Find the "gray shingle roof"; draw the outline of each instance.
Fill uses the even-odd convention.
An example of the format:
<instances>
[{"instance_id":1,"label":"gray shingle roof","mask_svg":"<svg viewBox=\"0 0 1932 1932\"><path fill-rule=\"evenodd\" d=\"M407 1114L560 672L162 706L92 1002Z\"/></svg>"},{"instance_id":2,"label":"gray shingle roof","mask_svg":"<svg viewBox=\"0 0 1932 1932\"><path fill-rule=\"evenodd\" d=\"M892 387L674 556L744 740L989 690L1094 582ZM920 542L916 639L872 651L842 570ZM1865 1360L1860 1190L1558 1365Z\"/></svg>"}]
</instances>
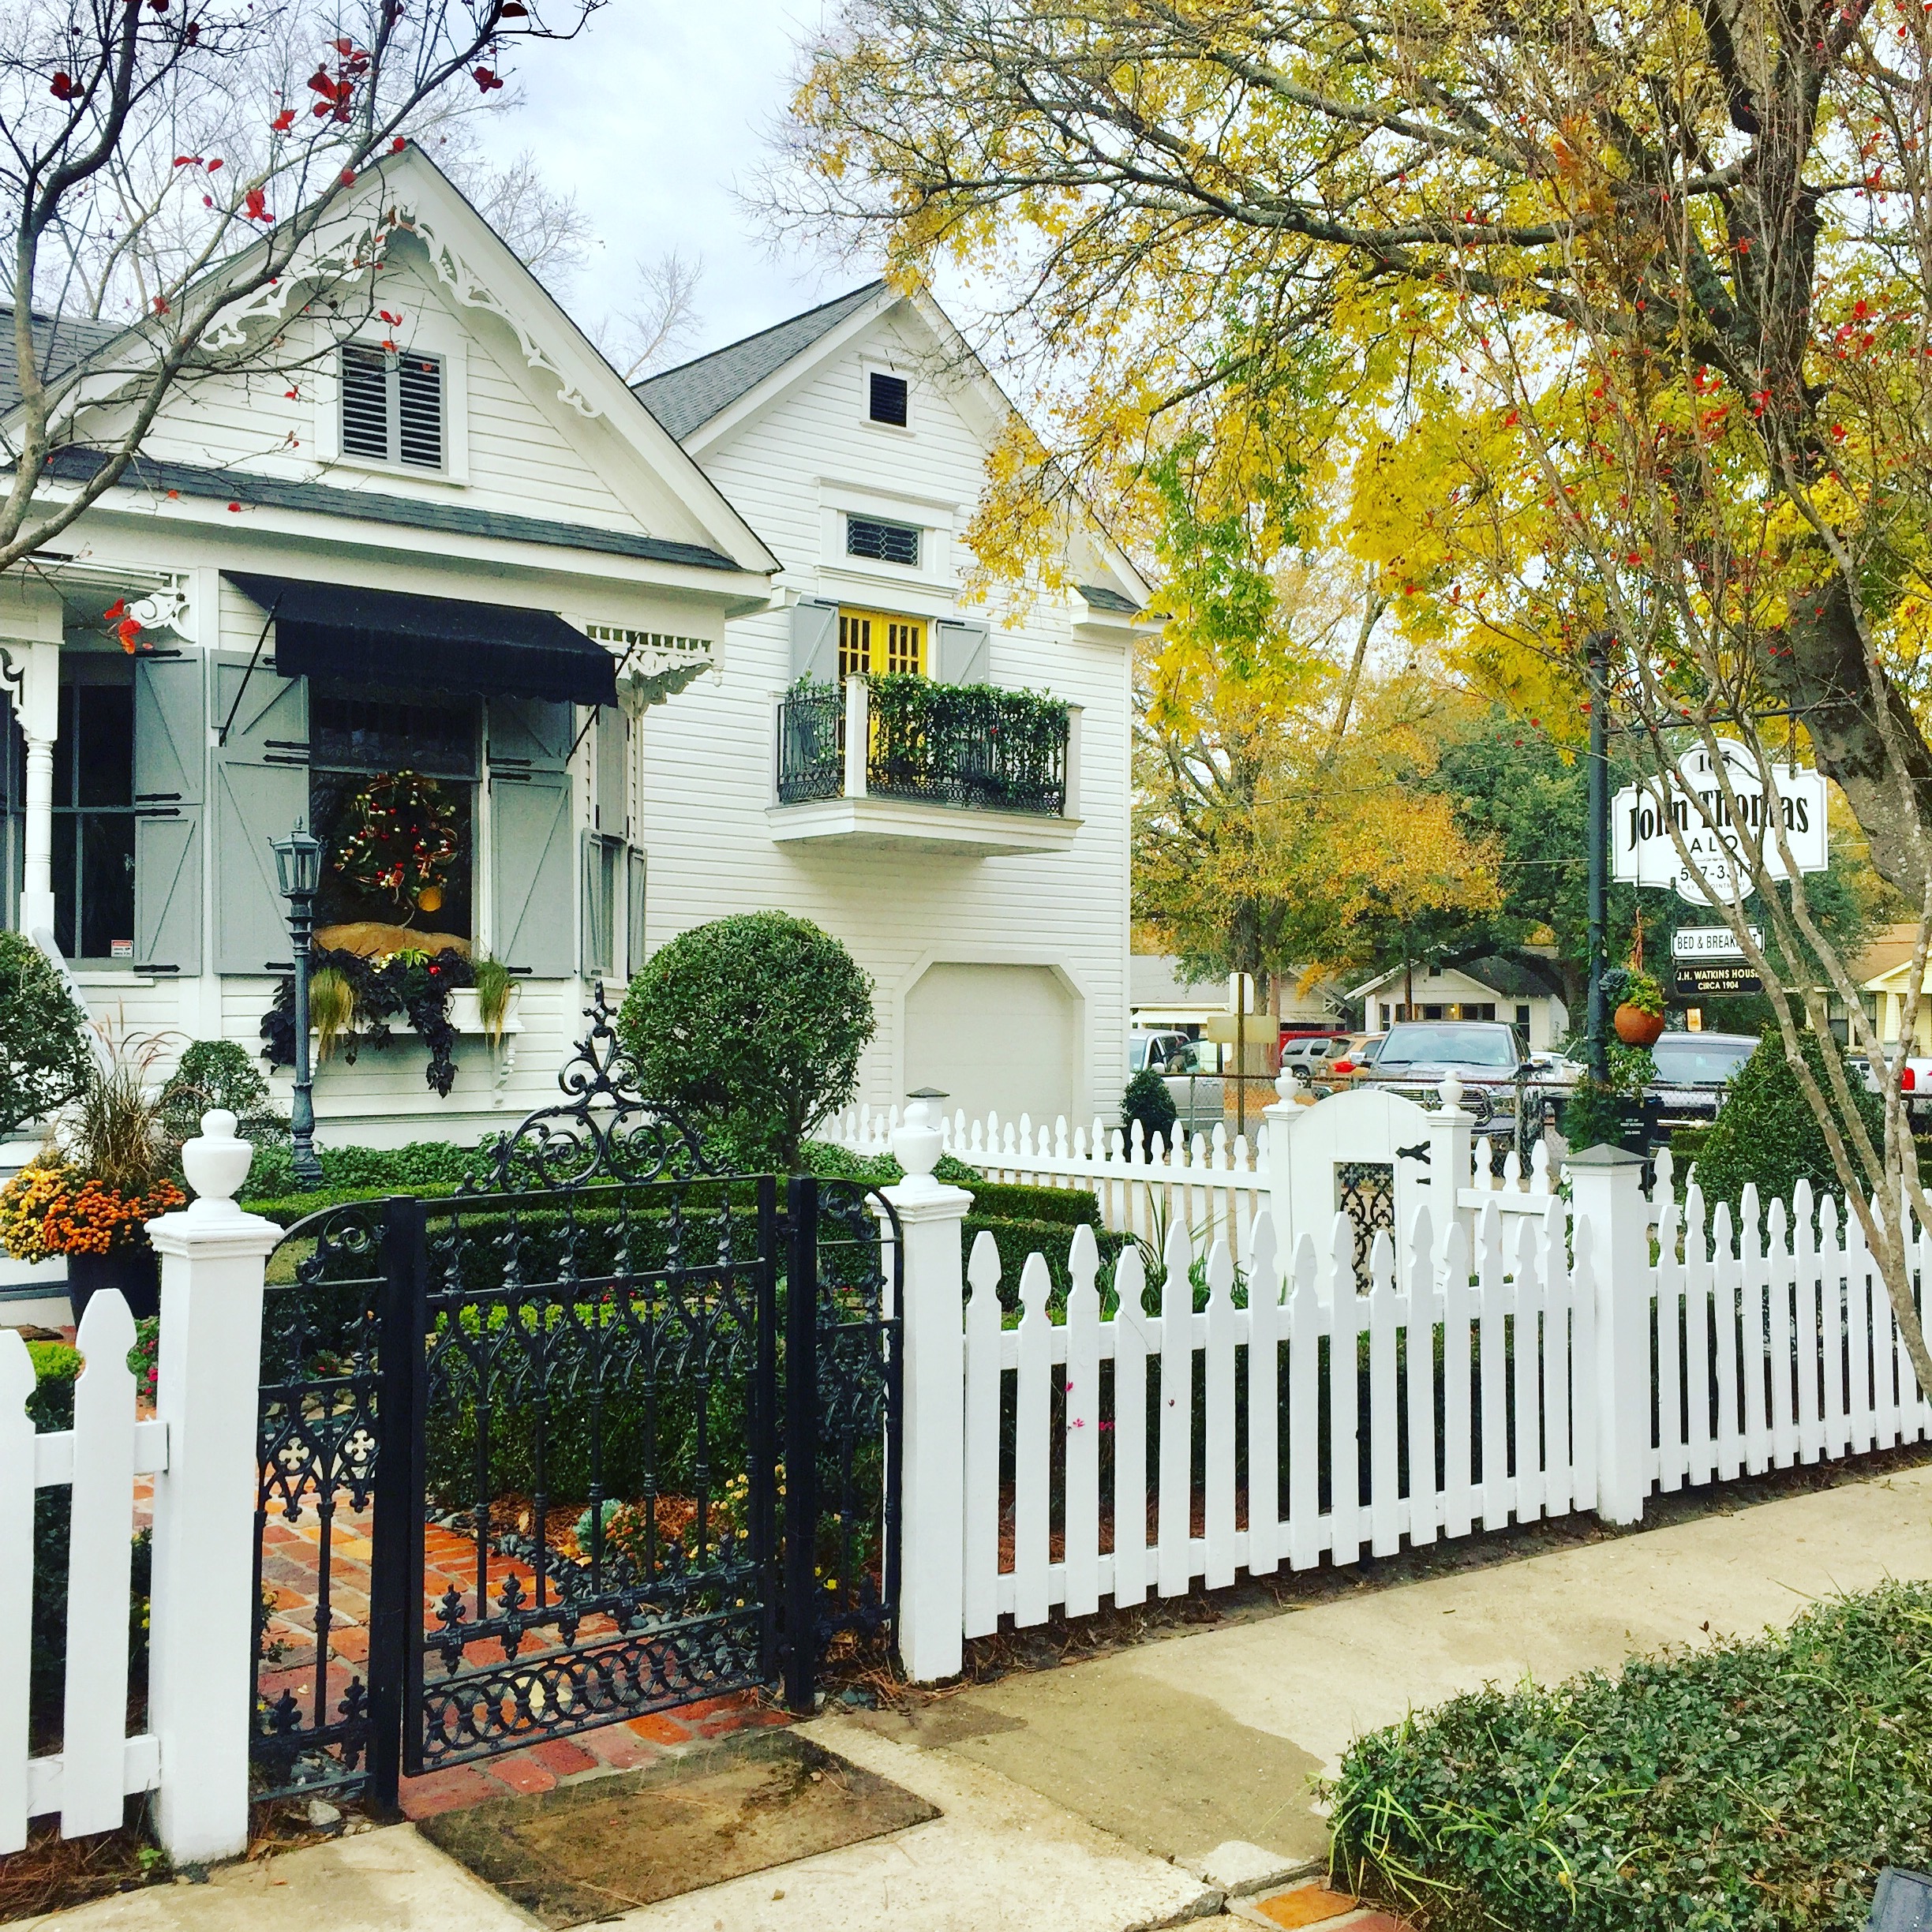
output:
<instances>
[{"instance_id":1,"label":"gray shingle roof","mask_svg":"<svg viewBox=\"0 0 1932 1932\"><path fill-rule=\"evenodd\" d=\"M1105 586L1082 584L1076 586L1081 596L1093 609L1130 616L1139 616L1142 607L1121 593Z\"/></svg>"},{"instance_id":2,"label":"gray shingle roof","mask_svg":"<svg viewBox=\"0 0 1932 1932\"><path fill-rule=\"evenodd\" d=\"M733 571L741 567L732 558L706 546L477 508L139 457L124 472L120 486L198 499L235 501L247 506L297 511L405 527L608 553L700 568ZM47 474L61 481L84 482L107 460L97 451L71 446L57 452L47 465Z\"/></svg>"},{"instance_id":3,"label":"gray shingle roof","mask_svg":"<svg viewBox=\"0 0 1932 1932\"><path fill-rule=\"evenodd\" d=\"M124 332L122 326L69 316L56 316L36 313L32 317L32 331L36 359L44 379L58 378ZM8 346L0 353L0 414L12 410L21 401L17 370L10 346L14 313L11 306L0 305L0 328L5 329Z\"/></svg>"},{"instance_id":4,"label":"gray shingle roof","mask_svg":"<svg viewBox=\"0 0 1932 1932\"><path fill-rule=\"evenodd\" d=\"M635 393L671 436L682 440L809 347L878 295L886 285L877 279L840 298L682 365L632 385Z\"/></svg>"}]
</instances>

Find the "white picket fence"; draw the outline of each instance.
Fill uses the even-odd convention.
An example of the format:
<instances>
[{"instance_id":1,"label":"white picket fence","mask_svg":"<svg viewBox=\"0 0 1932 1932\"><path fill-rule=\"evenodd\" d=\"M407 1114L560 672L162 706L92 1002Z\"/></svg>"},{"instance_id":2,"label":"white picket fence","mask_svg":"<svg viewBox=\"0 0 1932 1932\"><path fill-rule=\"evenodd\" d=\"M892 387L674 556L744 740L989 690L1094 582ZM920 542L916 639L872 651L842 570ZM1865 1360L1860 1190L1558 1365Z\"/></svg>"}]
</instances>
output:
<instances>
[{"instance_id":1,"label":"white picket fence","mask_svg":"<svg viewBox=\"0 0 1932 1932\"><path fill-rule=\"evenodd\" d=\"M1219 1237L1244 1253L1252 1242L1256 1216L1267 1204L1270 1183L1264 1148L1217 1125L1211 1133L1148 1143L1138 1121L1129 1135L1095 1117L1090 1128L1070 1128L1064 1117L1036 1129L1026 1114L1002 1122L996 1112L969 1122L963 1110L942 1120L945 1151L995 1182L1091 1190L1099 1200L1103 1226L1159 1248L1170 1227L1186 1226L1202 1249ZM858 1154L887 1154L902 1118L897 1106L889 1110L851 1109L820 1129L826 1138Z\"/></svg>"},{"instance_id":2,"label":"white picket fence","mask_svg":"<svg viewBox=\"0 0 1932 1932\"><path fill-rule=\"evenodd\" d=\"M1890 1297L1855 1215L1844 1219L1829 1196L1816 1205L1809 1184L1800 1181L1790 1207L1774 1200L1760 1229L1760 1201L1754 1188L1745 1190L1735 1225L1726 1203L1707 1218L1699 1189L1689 1188L1683 1211L1668 1205L1659 1224L1659 1259L1653 1273L1654 1363L1659 1393L1653 1477L1664 1490L1866 1453L1932 1436L1932 1409L1919 1388ZM1919 1308L1932 1271L1932 1242L1919 1233L1911 1267Z\"/></svg>"},{"instance_id":3,"label":"white picket fence","mask_svg":"<svg viewBox=\"0 0 1932 1932\"><path fill-rule=\"evenodd\" d=\"M1116 1264L1114 1311L1104 1319L1091 1230L1076 1230L1069 1256L1069 1295L1055 1320L1046 1261L1035 1253L1020 1274L1017 1327L1002 1325L1000 1256L990 1234L973 1245L964 1322L964 1635L1094 1612L1104 1597L1120 1607L1262 1574L1358 1559L1599 1506L1599 1474L1634 1449L1642 1487L1669 1489L1885 1448L1932 1435L1932 1406L1919 1391L1878 1268L1827 1201L1815 1240L1809 1189L1769 1211L1769 1241L1759 1239L1757 1198L1746 1196L1737 1256L1728 1208L1707 1219L1694 1187L1681 1212L1660 1185L1656 1210L1631 1185L1624 1207L1646 1260L1628 1281L1601 1279L1619 1242L1545 1189L1535 1215L1485 1193L1471 1257L1459 1223L1436 1238L1425 1206L1398 1253L1383 1232L1358 1282L1351 1223L1339 1214L1324 1252L1304 1235L1280 1270L1268 1215L1257 1215L1243 1279L1225 1238L1207 1250L1205 1309L1195 1309L1196 1249L1180 1224L1168 1230L1159 1313L1143 1312L1143 1258L1130 1248ZM1618 1389L1601 1322L1634 1318L1635 1372ZM1917 1279L1932 1277L1932 1241L1920 1239ZM1646 1254L1653 1212L1660 1252Z\"/></svg>"},{"instance_id":4,"label":"white picket fence","mask_svg":"<svg viewBox=\"0 0 1932 1932\"><path fill-rule=\"evenodd\" d=\"M155 1788L159 1778L159 1743L152 1733L128 1735L131 1570L136 1478L167 1470L169 1433L166 1421L137 1417L135 1380L126 1359L136 1341L135 1325L122 1295L110 1290L90 1300L77 1335L84 1367L75 1383L73 1428L38 1435L25 1406L35 1390L35 1369L18 1332L0 1329L0 1855L19 1851L27 1844L28 1818L58 1811L64 1837L119 1828L126 1795ZM30 1756L28 1693L32 1607L37 1589L33 1532L36 1492L53 1487L69 1492L69 1531L62 1748L58 1754Z\"/></svg>"},{"instance_id":5,"label":"white picket fence","mask_svg":"<svg viewBox=\"0 0 1932 1932\"><path fill-rule=\"evenodd\" d=\"M1103 1320L1091 1232L1074 1235L1064 1321L1048 1316L1049 1270L1035 1254L1021 1273L1018 1327L1001 1326L999 1256L990 1234L975 1242L965 1316L964 1634L985 1634L1006 1614L1021 1626L1094 1612L1103 1595L1120 1606L1252 1575L1396 1552L1405 1535L1413 1545L1595 1504L1596 1413L1589 1234L1582 1229L1571 1266L1561 1202L1550 1200L1541 1220L1518 1218L1507 1252L1501 1215L1492 1204L1480 1218L1473 1275L1459 1226L1436 1243L1423 1209L1400 1257L1379 1234L1362 1282L1354 1278L1352 1226L1339 1215L1326 1254L1301 1237L1280 1292L1269 1218L1260 1215L1247 1259L1245 1306L1237 1305L1234 1251L1218 1238L1206 1256L1206 1308L1195 1311L1193 1244L1178 1224L1169 1230L1158 1315L1142 1313L1144 1267L1132 1249L1117 1264L1115 1312ZM1438 1379L1432 1337L1441 1331L1444 1361L1468 1367ZM1054 1554L1053 1496L1061 1493L1059 1553ZM1204 1403L1197 1452L1193 1408Z\"/></svg>"}]
</instances>

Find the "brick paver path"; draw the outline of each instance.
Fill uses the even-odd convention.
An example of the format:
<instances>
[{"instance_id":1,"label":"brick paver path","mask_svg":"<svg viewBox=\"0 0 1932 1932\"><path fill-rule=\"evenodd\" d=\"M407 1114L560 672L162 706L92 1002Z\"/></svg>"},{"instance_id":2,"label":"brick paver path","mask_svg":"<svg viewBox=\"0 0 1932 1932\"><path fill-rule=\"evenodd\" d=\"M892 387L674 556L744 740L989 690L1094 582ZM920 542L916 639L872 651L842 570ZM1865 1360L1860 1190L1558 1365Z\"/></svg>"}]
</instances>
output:
<instances>
[{"instance_id":1,"label":"brick paver path","mask_svg":"<svg viewBox=\"0 0 1932 1932\"><path fill-rule=\"evenodd\" d=\"M420 1818L496 1796L548 1790L564 1780L591 1771L635 1769L687 1746L751 1726L784 1724L786 1715L757 1694L746 1692L539 1743L472 1765L455 1766L404 1780L400 1799L406 1816ZM260 1691L271 1700L288 1689L301 1709L305 1728L313 1721L316 1679L316 1627L323 1567L323 1528L312 1509L294 1523L274 1515L263 1528L262 1582L274 1597L267 1634L281 1649L275 1665L260 1672ZM329 1528L328 1555L330 1597L326 1641L326 1696L332 1709L366 1668L370 1547L369 1515L339 1511ZM424 1627L431 1627L435 1604L451 1586L472 1604L477 1576L474 1541L432 1526L425 1531ZM488 1586L492 1597L513 1574L534 1597L534 1576L528 1565L492 1553L489 1560ZM478 1644L476 1660L501 1659L499 1645Z\"/></svg>"}]
</instances>

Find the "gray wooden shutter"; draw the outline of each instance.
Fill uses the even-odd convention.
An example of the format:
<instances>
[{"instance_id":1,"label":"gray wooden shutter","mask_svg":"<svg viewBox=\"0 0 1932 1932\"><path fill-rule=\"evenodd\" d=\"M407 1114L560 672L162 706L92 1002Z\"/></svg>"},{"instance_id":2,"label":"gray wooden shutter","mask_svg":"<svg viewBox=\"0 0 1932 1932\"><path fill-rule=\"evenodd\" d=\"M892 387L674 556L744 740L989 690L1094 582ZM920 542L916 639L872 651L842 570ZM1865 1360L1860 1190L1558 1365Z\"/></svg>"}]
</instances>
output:
<instances>
[{"instance_id":1,"label":"gray wooden shutter","mask_svg":"<svg viewBox=\"0 0 1932 1932\"><path fill-rule=\"evenodd\" d=\"M594 733L596 774L595 829L621 838L627 832L627 762L629 745L627 721L620 710L607 706L597 710Z\"/></svg>"},{"instance_id":2,"label":"gray wooden shutter","mask_svg":"<svg viewBox=\"0 0 1932 1932\"><path fill-rule=\"evenodd\" d=\"M982 684L990 680L990 629L984 623L945 620L934 625L937 662L932 674L938 680L952 684Z\"/></svg>"},{"instance_id":3,"label":"gray wooden shutter","mask_svg":"<svg viewBox=\"0 0 1932 1932\"><path fill-rule=\"evenodd\" d=\"M284 678L257 662L250 676L247 656L223 653L216 658L213 716L218 725L234 717L215 754L213 854L217 971L224 973L262 973L290 957L285 908L271 844L309 816L309 756L306 680Z\"/></svg>"},{"instance_id":4,"label":"gray wooden shutter","mask_svg":"<svg viewBox=\"0 0 1932 1932\"><path fill-rule=\"evenodd\" d=\"M586 829L582 841L582 973L587 979L614 976L616 968L615 943L616 901L620 859L623 849L623 841Z\"/></svg>"},{"instance_id":5,"label":"gray wooden shutter","mask_svg":"<svg viewBox=\"0 0 1932 1932\"><path fill-rule=\"evenodd\" d=\"M818 683L837 683L838 676L838 605L807 599L792 608L792 676L794 682L803 678Z\"/></svg>"},{"instance_id":6,"label":"gray wooden shutter","mask_svg":"<svg viewBox=\"0 0 1932 1932\"><path fill-rule=\"evenodd\" d=\"M203 839L206 737L204 700L204 665L200 655L137 657L134 665L135 963L137 970L197 975L201 972Z\"/></svg>"},{"instance_id":7,"label":"gray wooden shutter","mask_svg":"<svg viewBox=\"0 0 1932 1932\"><path fill-rule=\"evenodd\" d=\"M575 713L571 704L534 699L492 697L489 706L489 786L492 891L492 950L506 965L542 978L569 978L575 970L575 839L568 762Z\"/></svg>"},{"instance_id":8,"label":"gray wooden shutter","mask_svg":"<svg viewBox=\"0 0 1932 1932\"><path fill-rule=\"evenodd\" d=\"M626 977L633 977L643 969L646 957L645 944L647 864L646 852L634 844L627 848L626 866L627 923L626 927Z\"/></svg>"}]
</instances>

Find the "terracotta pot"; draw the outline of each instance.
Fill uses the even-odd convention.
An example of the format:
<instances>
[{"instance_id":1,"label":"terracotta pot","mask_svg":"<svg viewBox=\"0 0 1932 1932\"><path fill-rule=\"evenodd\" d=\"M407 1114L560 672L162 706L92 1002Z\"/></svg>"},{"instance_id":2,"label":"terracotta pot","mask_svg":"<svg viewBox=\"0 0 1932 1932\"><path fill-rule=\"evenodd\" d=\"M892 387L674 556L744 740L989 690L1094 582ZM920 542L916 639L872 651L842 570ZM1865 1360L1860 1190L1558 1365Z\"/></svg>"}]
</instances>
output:
<instances>
[{"instance_id":1,"label":"terracotta pot","mask_svg":"<svg viewBox=\"0 0 1932 1932\"><path fill-rule=\"evenodd\" d=\"M159 1256L143 1238L138 1246L115 1247L105 1254L75 1253L67 1256L69 1296L75 1322L78 1324L93 1294L110 1289L119 1289L125 1297L130 1312L137 1320L159 1315Z\"/></svg>"},{"instance_id":2,"label":"terracotta pot","mask_svg":"<svg viewBox=\"0 0 1932 1932\"><path fill-rule=\"evenodd\" d=\"M1616 1009L1612 1020L1618 1038L1627 1045L1646 1048L1653 1044L1664 1029L1664 1018L1661 1015L1652 1015L1631 1004L1623 1004Z\"/></svg>"}]
</instances>

